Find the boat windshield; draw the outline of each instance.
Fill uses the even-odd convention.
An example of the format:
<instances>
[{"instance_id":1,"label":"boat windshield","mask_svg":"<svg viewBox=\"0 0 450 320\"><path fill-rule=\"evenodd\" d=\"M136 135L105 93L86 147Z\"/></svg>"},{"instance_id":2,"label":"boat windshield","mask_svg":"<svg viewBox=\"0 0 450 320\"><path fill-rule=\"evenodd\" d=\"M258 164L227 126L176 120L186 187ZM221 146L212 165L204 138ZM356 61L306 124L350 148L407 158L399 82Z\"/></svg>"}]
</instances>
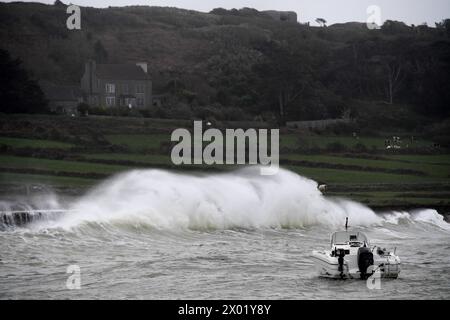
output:
<instances>
[{"instance_id":1,"label":"boat windshield","mask_svg":"<svg viewBox=\"0 0 450 320\"><path fill-rule=\"evenodd\" d=\"M331 240L331 245L342 244L350 244L350 245L354 244L358 244L362 245L365 243L369 244L368 243L367 237L362 233L361 232L341 231L340 232L336 232L332 235Z\"/></svg>"}]
</instances>

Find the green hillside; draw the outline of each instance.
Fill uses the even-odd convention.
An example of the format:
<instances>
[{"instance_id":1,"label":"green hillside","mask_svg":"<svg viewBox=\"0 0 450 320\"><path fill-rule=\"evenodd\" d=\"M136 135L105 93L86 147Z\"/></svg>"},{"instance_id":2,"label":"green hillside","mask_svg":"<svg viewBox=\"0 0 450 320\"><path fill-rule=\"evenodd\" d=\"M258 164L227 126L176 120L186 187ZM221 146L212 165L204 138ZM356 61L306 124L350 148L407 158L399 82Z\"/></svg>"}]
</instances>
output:
<instances>
[{"instance_id":1,"label":"green hillside","mask_svg":"<svg viewBox=\"0 0 450 320\"><path fill-rule=\"evenodd\" d=\"M97 62L122 63L148 62L156 94L164 93L168 96L163 107L143 115L162 118L212 118L220 120L251 120L257 117L267 120L300 120L334 118L347 115L360 119L367 125L377 128L381 125L393 128L421 129L418 122L422 125L438 122L449 115L450 95L450 60L450 19L438 24L436 28L421 26L408 26L401 22L388 21L378 30L369 30L363 23L346 23L323 27L312 27L299 23L275 20L264 13L251 9L230 10L218 9L205 13L174 8L141 6L98 8L81 8L81 30L67 30L65 5L48 5L33 3L0 3L0 47L24 61L24 65L37 79L69 84L78 84L86 61L94 58Z\"/></svg>"}]
</instances>

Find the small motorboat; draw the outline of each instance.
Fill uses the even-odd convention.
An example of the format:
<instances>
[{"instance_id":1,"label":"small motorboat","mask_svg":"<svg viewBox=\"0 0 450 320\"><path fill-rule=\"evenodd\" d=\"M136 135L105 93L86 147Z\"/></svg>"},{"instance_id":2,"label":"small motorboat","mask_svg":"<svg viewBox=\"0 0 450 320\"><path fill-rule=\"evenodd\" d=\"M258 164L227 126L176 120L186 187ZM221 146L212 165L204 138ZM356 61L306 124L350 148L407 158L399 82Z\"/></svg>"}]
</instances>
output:
<instances>
[{"instance_id":1,"label":"small motorboat","mask_svg":"<svg viewBox=\"0 0 450 320\"><path fill-rule=\"evenodd\" d=\"M347 217L345 227L345 231L338 231L333 233L331 237L331 250L313 250L312 257L319 272L319 276L338 279L352 279L354 278L367 279L375 273L379 274L381 278L397 278L400 272L400 259L394 252L390 252L378 246L371 247L368 239L366 235L359 231L347 231L348 221Z\"/></svg>"}]
</instances>

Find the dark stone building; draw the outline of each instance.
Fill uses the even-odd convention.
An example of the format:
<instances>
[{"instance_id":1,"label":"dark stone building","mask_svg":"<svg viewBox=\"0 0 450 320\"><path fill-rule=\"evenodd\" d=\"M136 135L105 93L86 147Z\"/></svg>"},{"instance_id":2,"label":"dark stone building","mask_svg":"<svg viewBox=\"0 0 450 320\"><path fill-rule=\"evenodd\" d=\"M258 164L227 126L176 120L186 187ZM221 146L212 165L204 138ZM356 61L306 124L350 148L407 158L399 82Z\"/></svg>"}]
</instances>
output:
<instances>
[{"instance_id":1,"label":"dark stone building","mask_svg":"<svg viewBox=\"0 0 450 320\"><path fill-rule=\"evenodd\" d=\"M147 69L147 63L125 64L97 64L93 61L88 61L85 66L85 71L81 81L81 88L85 102L92 106L101 107L111 107L150 108L152 105L152 82Z\"/></svg>"}]
</instances>

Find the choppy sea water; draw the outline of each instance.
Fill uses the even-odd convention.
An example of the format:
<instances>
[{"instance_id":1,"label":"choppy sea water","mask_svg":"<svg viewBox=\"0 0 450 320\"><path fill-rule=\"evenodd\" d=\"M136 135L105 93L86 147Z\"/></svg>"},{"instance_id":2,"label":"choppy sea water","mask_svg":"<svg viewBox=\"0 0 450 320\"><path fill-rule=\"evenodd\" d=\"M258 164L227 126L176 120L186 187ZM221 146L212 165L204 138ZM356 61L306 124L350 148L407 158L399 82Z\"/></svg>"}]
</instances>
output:
<instances>
[{"instance_id":1,"label":"choppy sea water","mask_svg":"<svg viewBox=\"0 0 450 320\"><path fill-rule=\"evenodd\" d=\"M134 171L117 176L103 183L84 196L69 203L59 203L54 196L40 199L40 205L51 209L62 208L70 210L60 216L39 220L24 226L7 227L0 234L0 299L302 299L450 299L450 226L436 211L427 209L405 212L375 213L363 205L343 199L328 199L316 189L316 183L288 171L282 171L274 176L260 176L255 170L249 169L229 174L188 176L157 170ZM331 233L344 227L345 217L349 217L350 226L366 233L373 245L395 249L402 262L402 270L397 280L381 279L381 289L369 289L363 280L331 280L318 277L310 257L312 249L328 249ZM68 289L67 281L73 274L67 273L68 266L78 266L80 271L80 289ZM2 201L2 211L12 204Z\"/></svg>"}]
</instances>

